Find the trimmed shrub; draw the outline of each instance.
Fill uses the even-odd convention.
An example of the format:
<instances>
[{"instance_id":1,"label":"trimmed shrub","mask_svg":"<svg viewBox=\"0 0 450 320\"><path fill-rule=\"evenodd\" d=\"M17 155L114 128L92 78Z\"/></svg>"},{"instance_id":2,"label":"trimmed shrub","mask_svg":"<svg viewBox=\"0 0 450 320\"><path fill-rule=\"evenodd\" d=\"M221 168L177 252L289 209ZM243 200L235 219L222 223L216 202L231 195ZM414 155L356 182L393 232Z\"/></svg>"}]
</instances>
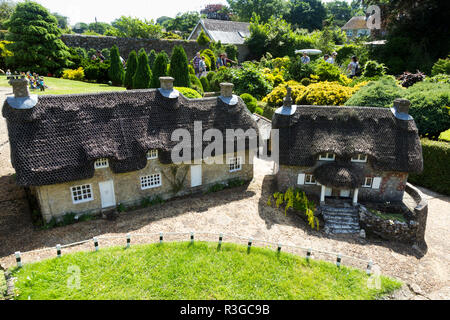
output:
<instances>
[{"instance_id":1,"label":"trimmed shrub","mask_svg":"<svg viewBox=\"0 0 450 320\"><path fill-rule=\"evenodd\" d=\"M250 112L254 113L257 106L258 106L257 99L255 98L251 95L247 93L243 93L245 94L240 95L241 99L243 100Z\"/></svg>"},{"instance_id":2,"label":"trimmed shrub","mask_svg":"<svg viewBox=\"0 0 450 320\"><path fill-rule=\"evenodd\" d=\"M197 39L197 43L202 46L208 45L211 41L211 40L206 34L203 29L202 29Z\"/></svg>"},{"instance_id":3,"label":"trimmed shrub","mask_svg":"<svg viewBox=\"0 0 450 320\"><path fill-rule=\"evenodd\" d=\"M153 49L152 49L149 54L148 57L149 65L151 70L153 70L154 66L154 61L155 63L156 57L157 55L155 50Z\"/></svg>"},{"instance_id":4,"label":"trimmed shrub","mask_svg":"<svg viewBox=\"0 0 450 320\"><path fill-rule=\"evenodd\" d=\"M175 89L179 91L181 94L187 98L192 99L202 98L202 96L196 91L190 88L182 87L175 87Z\"/></svg>"},{"instance_id":5,"label":"trimmed shrub","mask_svg":"<svg viewBox=\"0 0 450 320\"><path fill-rule=\"evenodd\" d=\"M238 59L238 51L237 46L236 46L232 44L229 44L225 45L225 53L226 53L228 58L234 61L237 61Z\"/></svg>"},{"instance_id":6,"label":"trimmed shrub","mask_svg":"<svg viewBox=\"0 0 450 320\"><path fill-rule=\"evenodd\" d=\"M189 76L191 84L190 88L191 88L195 90L202 96L204 95L204 90L201 82L195 75L189 74Z\"/></svg>"},{"instance_id":7,"label":"trimmed shrub","mask_svg":"<svg viewBox=\"0 0 450 320\"><path fill-rule=\"evenodd\" d=\"M264 110L263 115L266 118L270 120L272 119L274 114L276 110L276 108L271 107L267 105L262 109Z\"/></svg>"},{"instance_id":8,"label":"trimmed shrub","mask_svg":"<svg viewBox=\"0 0 450 320\"><path fill-rule=\"evenodd\" d=\"M264 111L261 107L257 107L254 112L255 113L262 116L264 112Z\"/></svg>"},{"instance_id":9,"label":"trimmed shrub","mask_svg":"<svg viewBox=\"0 0 450 320\"><path fill-rule=\"evenodd\" d=\"M206 76L209 82L211 82L213 78L216 74L216 72L210 71Z\"/></svg>"},{"instance_id":10,"label":"trimmed shrub","mask_svg":"<svg viewBox=\"0 0 450 320\"><path fill-rule=\"evenodd\" d=\"M370 60L365 63L363 74L362 72L363 77L371 77L382 76L384 75L386 71L386 67L382 64L378 63L379 62L372 60Z\"/></svg>"},{"instance_id":11,"label":"trimmed shrub","mask_svg":"<svg viewBox=\"0 0 450 320\"><path fill-rule=\"evenodd\" d=\"M288 73L291 80L300 81L305 78L309 78L314 72L311 63L307 64L303 64L301 61L301 57L296 58L298 59L292 58L290 65L289 63Z\"/></svg>"},{"instance_id":12,"label":"trimmed shrub","mask_svg":"<svg viewBox=\"0 0 450 320\"><path fill-rule=\"evenodd\" d=\"M126 70L124 80L124 86L128 89L132 89L133 87L133 78L136 72L138 63L136 51L134 49L129 55L126 64Z\"/></svg>"},{"instance_id":13,"label":"trimmed shrub","mask_svg":"<svg viewBox=\"0 0 450 320\"><path fill-rule=\"evenodd\" d=\"M446 195L450 195L450 168L449 164L450 154L450 142L445 142L433 141L426 139L421 139L424 164L424 171L420 174L410 174L409 179L410 183L416 184Z\"/></svg>"},{"instance_id":14,"label":"trimmed shrub","mask_svg":"<svg viewBox=\"0 0 450 320\"><path fill-rule=\"evenodd\" d=\"M255 97L255 98L260 99L267 95L271 91L273 87L265 78L262 71L256 67L252 62L244 62L241 69L234 69L234 74L232 73L233 77L232 82L235 86L235 90L237 94L249 93Z\"/></svg>"},{"instance_id":15,"label":"trimmed shrub","mask_svg":"<svg viewBox=\"0 0 450 320\"><path fill-rule=\"evenodd\" d=\"M439 59L433 66L431 72L432 76L435 76L439 74L445 74L450 75L450 55L445 59Z\"/></svg>"},{"instance_id":16,"label":"trimmed shrub","mask_svg":"<svg viewBox=\"0 0 450 320\"><path fill-rule=\"evenodd\" d=\"M154 66L152 72L152 76L151 87L154 88L160 88L160 82L159 78L165 76L167 76L168 72L167 71L167 62L166 58L163 53L159 53L156 58L154 64Z\"/></svg>"},{"instance_id":17,"label":"trimmed shrub","mask_svg":"<svg viewBox=\"0 0 450 320\"><path fill-rule=\"evenodd\" d=\"M209 71L215 71L216 69L216 58L212 50L210 49L205 49L201 51L201 56L205 56L205 58L207 57L210 61L210 67Z\"/></svg>"},{"instance_id":18,"label":"trimmed shrub","mask_svg":"<svg viewBox=\"0 0 450 320\"><path fill-rule=\"evenodd\" d=\"M102 55L104 56L106 60L110 60L111 58L111 50L107 48L106 48L102 50L101 51Z\"/></svg>"},{"instance_id":19,"label":"trimmed shrub","mask_svg":"<svg viewBox=\"0 0 450 320\"><path fill-rule=\"evenodd\" d=\"M324 61L325 60L319 60L318 62L314 63L313 62L313 66L314 74L318 76L320 81L327 81L331 82L340 80L341 72L338 66L335 65Z\"/></svg>"},{"instance_id":20,"label":"trimmed shrub","mask_svg":"<svg viewBox=\"0 0 450 320\"><path fill-rule=\"evenodd\" d=\"M104 61L106 62L100 63L99 61L86 60L87 62L82 64L83 69L84 67L85 79L92 81L96 81L98 83L108 83L109 81L109 69L110 65L109 61Z\"/></svg>"},{"instance_id":21,"label":"trimmed shrub","mask_svg":"<svg viewBox=\"0 0 450 320\"><path fill-rule=\"evenodd\" d=\"M188 63L187 57L185 51L182 46L175 46L173 50L172 55L170 62L170 68L169 75L174 78L174 86L183 87L191 87L191 84L189 76Z\"/></svg>"},{"instance_id":22,"label":"trimmed shrub","mask_svg":"<svg viewBox=\"0 0 450 320\"><path fill-rule=\"evenodd\" d=\"M200 78L200 79L204 92L209 92L210 88L209 81L207 77L204 76Z\"/></svg>"},{"instance_id":23,"label":"trimmed shrub","mask_svg":"<svg viewBox=\"0 0 450 320\"><path fill-rule=\"evenodd\" d=\"M267 104L272 107L278 107L282 105L285 98L287 94L286 84L292 89L292 98L294 102L302 93L305 89L305 87L299 83L291 80L284 84L278 86L269 94L261 101L268 103Z\"/></svg>"},{"instance_id":24,"label":"trimmed shrub","mask_svg":"<svg viewBox=\"0 0 450 320\"><path fill-rule=\"evenodd\" d=\"M311 84L302 91L298 96L296 100L296 104L301 105L301 104L308 105L335 105L337 106L342 105L357 91L363 86L368 83L362 83L354 87L349 87L343 86L336 82L326 82L315 83Z\"/></svg>"},{"instance_id":25,"label":"trimmed shrub","mask_svg":"<svg viewBox=\"0 0 450 320\"><path fill-rule=\"evenodd\" d=\"M438 74L438 75L431 77L426 77L424 81L424 82L431 83L445 83L450 84L450 75L444 74Z\"/></svg>"},{"instance_id":26,"label":"trimmed shrub","mask_svg":"<svg viewBox=\"0 0 450 320\"><path fill-rule=\"evenodd\" d=\"M111 49L111 64L109 70L109 79L111 80L112 84L116 86L120 86L123 84L124 78L124 72L123 65L120 59L120 55L118 47L115 44Z\"/></svg>"},{"instance_id":27,"label":"trimmed shrub","mask_svg":"<svg viewBox=\"0 0 450 320\"><path fill-rule=\"evenodd\" d=\"M84 69L81 67L79 67L79 68L75 70L69 69L64 70L63 73L62 78L65 79L81 81L84 80L85 75L84 73Z\"/></svg>"},{"instance_id":28,"label":"trimmed shrub","mask_svg":"<svg viewBox=\"0 0 450 320\"><path fill-rule=\"evenodd\" d=\"M152 79L152 72L150 68L147 54L144 49L139 50L137 69L135 74L133 78L133 88L136 89L143 89L150 88L150 86Z\"/></svg>"},{"instance_id":29,"label":"trimmed shrub","mask_svg":"<svg viewBox=\"0 0 450 320\"><path fill-rule=\"evenodd\" d=\"M191 65L193 64L189 64L188 66L188 70L190 75L195 75L195 70L193 66Z\"/></svg>"},{"instance_id":30,"label":"trimmed shrub","mask_svg":"<svg viewBox=\"0 0 450 320\"><path fill-rule=\"evenodd\" d=\"M439 140L450 142L450 129L447 130L443 132L439 135Z\"/></svg>"},{"instance_id":31,"label":"trimmed shrub","mask_svg":"<svg viewBox=\"0 0 450 320\"><path fill-rule=\"evenodd\" d=\"M311 80L308 78L303 78L300 82L303 86L307 86L311 84Z\"/></svg>"}]
</instances>

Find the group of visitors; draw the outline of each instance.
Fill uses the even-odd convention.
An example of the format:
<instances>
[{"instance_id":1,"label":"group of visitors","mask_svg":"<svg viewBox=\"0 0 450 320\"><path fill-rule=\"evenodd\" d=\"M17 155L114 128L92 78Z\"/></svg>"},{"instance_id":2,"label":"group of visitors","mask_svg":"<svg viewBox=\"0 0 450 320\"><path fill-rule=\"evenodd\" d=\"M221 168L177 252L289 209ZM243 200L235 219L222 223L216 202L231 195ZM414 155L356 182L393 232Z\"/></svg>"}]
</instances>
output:
<instances>
[{"instance_id":1,"label":"group of visitors","mask_svg":"<svg viewBox=\"0 0 450 320\"><path fill-rule=\"evenodd\" d=\"M207 73L207 66L205 60L206 60L205 56L201 56L200 52L197 52L196 55L193 60L193 64L195 72L195 74L199 79ZM218 70L221 67L227 67L231 64L236 62L228 58L226 53L221 53L223 54L220 54L216 61L216 66Z\"/></svg>"},{"instance_id":2,"label":"group of visitors","mask_svg":"<svg viewBox=\"0 0 450 320\"><path fill-rule=\"evenodd\" d=\"M31 73L29 70L26 74L22 72L21 75L27 76L26 77L30 85L30 89L38 89L41 91L46 91L44 90L48 87L45 84L44 79L45 78L36 73Z\"/></svg>"},{"instance_id":3,"label":"group of visitors","mask_svg":"<svg viewBox=\"0 0 450 320\"><path fill-rule=\"evenodd\" d=\"M97 50L96 54L93 54L91 58L91 60L101 59L99 60L103 63L106 59L103 55L100 50Z\"/></svg>"},{"instance_id":4,"label":"group of visitors","mask_svg":"<svg viewBox=\"0 0 450 320\"><path fill-rule=\"evenodd\" d=\"M361 71L359 64L358 59L355 55L351 59L351 61L347 67L347 71L350 73L348 77L353 78L360 75ZM335 64L336 60L337 54L338 53L334 52L330 55L326 53L323 58L325 62L332 64ZM301 60L302 64L309 64L311 60L310 59L306 52L303 52L303 57L302 55Z\"/></svg>"}]
</instances>

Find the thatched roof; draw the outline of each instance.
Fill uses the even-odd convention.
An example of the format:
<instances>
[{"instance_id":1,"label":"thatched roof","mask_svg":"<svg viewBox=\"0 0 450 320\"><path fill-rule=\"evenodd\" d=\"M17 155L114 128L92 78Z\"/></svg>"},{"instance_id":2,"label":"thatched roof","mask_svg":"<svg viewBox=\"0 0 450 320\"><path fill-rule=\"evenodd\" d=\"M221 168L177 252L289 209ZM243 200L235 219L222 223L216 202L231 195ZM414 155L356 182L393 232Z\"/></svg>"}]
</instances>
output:
<instances>
[{"instance_id":1,"label":"thatched roof","mask_svg":"<svg viewBox=\"0 0 450 320\"><path fill-rule=\"evenodd\" d=\"M314 171L314 175L316 180L323 185L338 188L347 188L352 189L357 188L362 185L364 181L365 175L364 171L362 167L357 165L332 162L333 163L328 163L318 166Z\"/></svg>"},{"instance_id":2,"label":"thatched roof","mask_svg":"<svg viewBox=\"0 0 450 320\"><path fill-rule=\"evenodd\" d=\"M245 22L227 21L223 20L207 19L201 19L197 26L194 30L201 26L205 31L208 37L212 40L216 42L220 41L224 44L243 44L246 37L250 36L250 23ZM193 34L189 38L190 40Z\"/></svg>"},{"instance_id":3,"label":"thatched roof","mask_svg":"<svg viewBox=\"0 0 450 320\"><path fill-rule=\"evenodd\" d=\"M280 165L304 166L309 167L314 166L320 153L330 152L336 154L336 161L350 162L352 156L360 153L368 155L369 161L374 168L383 171L412 172L421 172L423 168L422 150L417 128L414 120L407 121L396 118L389 108L326 106L296 106L296 111L291 117L276 113L272 121L274 129L279 129L280 143Z\"/></svg>"},{"instance_id":4,"label":"thatched roof","mask_svg":"<svg viewBox=\"0 0 450 320\"><path fill-rule=\"evenodd\" d=\"M19 110L12 108L6 101L3 107L3 115L7 120L12 162L17 174L17 184L25 186L47 185L91 178L94 174L94 160L101 158L109 158L111 171L121 173L143 169L147 165L146 152L151 149L158 149L160 161L166 164L171 163L171 151L178 142L171 142L172 131L179 128L189 129L193 141L194 121L202 121L203 131L213 128L220 130L225 135L226 129L257 129L257 125L248 112L244 103L240 98L237 105L231 106L224 103L218 98L188 99L181 95L175 99L165 98L158 90L137 90L131 91L76 95L40 96L36 106L28 110ZM209 142L204 142L204 148ZM224 141L224 153L226 148Z\"/></svg>"},{"instance_id":5,"label":"thatched roof","mask_svg":"<svg viewBox=\"0 0 450 320\"><path fill-rule=\"evenodd\" d=\"M368 29L367 25L367 21L365 16L354 16L356 17L352 17L342 28L344 30L367 29Z\"/></svg>"}]
</instances>

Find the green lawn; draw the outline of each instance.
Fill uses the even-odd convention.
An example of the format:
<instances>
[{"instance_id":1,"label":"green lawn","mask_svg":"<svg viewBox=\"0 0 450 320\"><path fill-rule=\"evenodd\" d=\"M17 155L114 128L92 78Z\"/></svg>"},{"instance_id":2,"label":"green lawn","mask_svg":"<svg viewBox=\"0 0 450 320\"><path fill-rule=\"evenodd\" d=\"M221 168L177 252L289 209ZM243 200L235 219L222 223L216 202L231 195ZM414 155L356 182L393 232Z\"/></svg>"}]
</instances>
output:
<instances>
[{"instance_id":1,"label":"green lawn","mask_svg":"<svg viewBox=\"0 0 450 320\"><path fill-rule=\"evenodd\" d=\"M291 254L283 253L279 254L272 250L253 247L249 255L245 246L224 243L221 250L217 250L217 244L201 242L194 243L170 243L134 246L130 249L116 248L102 249L98 252L81 252L32 264L25 264L23 268L13 270L13 276L18 278L15 283L17 299L179 299L233 299L375 299L400 287L401 283L386 277L381 277L381 290L369 289L367 285L368 276L362 271L345 267L337 268L334 264L315 261L308 262L303 258ZM77 266L80 271L79 287L68 287L69 280L70 274L67 268Z\"/></svg>"},{"instance_id":2,"label":"green lawn","mask_svg":"<svg viewBox=\"0 0 450 320\"><path fill-rule=\"evenodd\" d=\"M44 78L45 83L49 88L42 92L38 90L30 90L34 94L42 95L59 94L91 93L110 91L123 91L126 89L122 87L116 87L105 84L89 83L85 82L62 79L49 77ZM0 78L0 87L11 87L8 83L6 76L2 75Z\"/></svg>"}]
</instances>

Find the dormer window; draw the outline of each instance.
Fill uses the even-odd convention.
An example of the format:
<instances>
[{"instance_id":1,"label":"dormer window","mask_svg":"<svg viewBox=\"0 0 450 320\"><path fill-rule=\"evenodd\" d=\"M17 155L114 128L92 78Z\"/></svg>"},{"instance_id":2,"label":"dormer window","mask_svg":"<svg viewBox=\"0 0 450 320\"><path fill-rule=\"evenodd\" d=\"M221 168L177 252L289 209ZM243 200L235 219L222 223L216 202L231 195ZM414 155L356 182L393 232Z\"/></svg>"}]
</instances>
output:
<instances>
[{"instance_id":1,"label":"dormer window","mask_svg":"<svg viewBox=\"0 0 450 320\"><path fill-rule=\"evenodd\" d=\"M107 158L99 158L101 159L97 159L94 164L94 168L97 169L108 168L109 166L109 162Z\"/></svg>"},{"instance_id":2,"label":"dormer window","mask_svg":"<svg viewBox=\"0 0 450 320\"><path fill-rule=\"evenodd\" d=\"M335 154L333 153L324 153L319 155L319 160L328 161L334 161L335 159Z\"/></svg>"},{"instance_id":3,"label":"dormer window","mask_svg":"<svg viewBox=\"0 0 450 320\"><path fill-rule=\"evenodd\" d=\"M367 162L367 155L363 154L359 154L357 155L352 157L351 160L353 162L359 162L363 163Z\"/></svg>"},{"instance_id":4,"label":"dormer window","mask_svg":"<svg viewBox=\"0 0 450 320\"><path fill-rule=\"evenodd\" d=\"M158 157L158 150L154 149L153 150L149 150L147 153L147 160L151 160L159 158Z\"/></svg>"},{"instance_id":5,"label":"dormer window","mask_svg":"<svg viewBox=\"0 0 450 320\"><path fill-rule=\"evenodd\" d=\"M305 184L309 184L314 185L316 184L316 181L314 175L310 174L306 174L305 177Z\"/></svg>"},{"instance_id":6,"label":"dormer window","mask_svg":"<svg viewBox=\"0 0 450 320\"><path fill-rule=\"evenodd\" d=\"M363 185L361 186L364 188L371 188L373 183L373 177L366 177Z\"/></svg>"}]
</instances>

